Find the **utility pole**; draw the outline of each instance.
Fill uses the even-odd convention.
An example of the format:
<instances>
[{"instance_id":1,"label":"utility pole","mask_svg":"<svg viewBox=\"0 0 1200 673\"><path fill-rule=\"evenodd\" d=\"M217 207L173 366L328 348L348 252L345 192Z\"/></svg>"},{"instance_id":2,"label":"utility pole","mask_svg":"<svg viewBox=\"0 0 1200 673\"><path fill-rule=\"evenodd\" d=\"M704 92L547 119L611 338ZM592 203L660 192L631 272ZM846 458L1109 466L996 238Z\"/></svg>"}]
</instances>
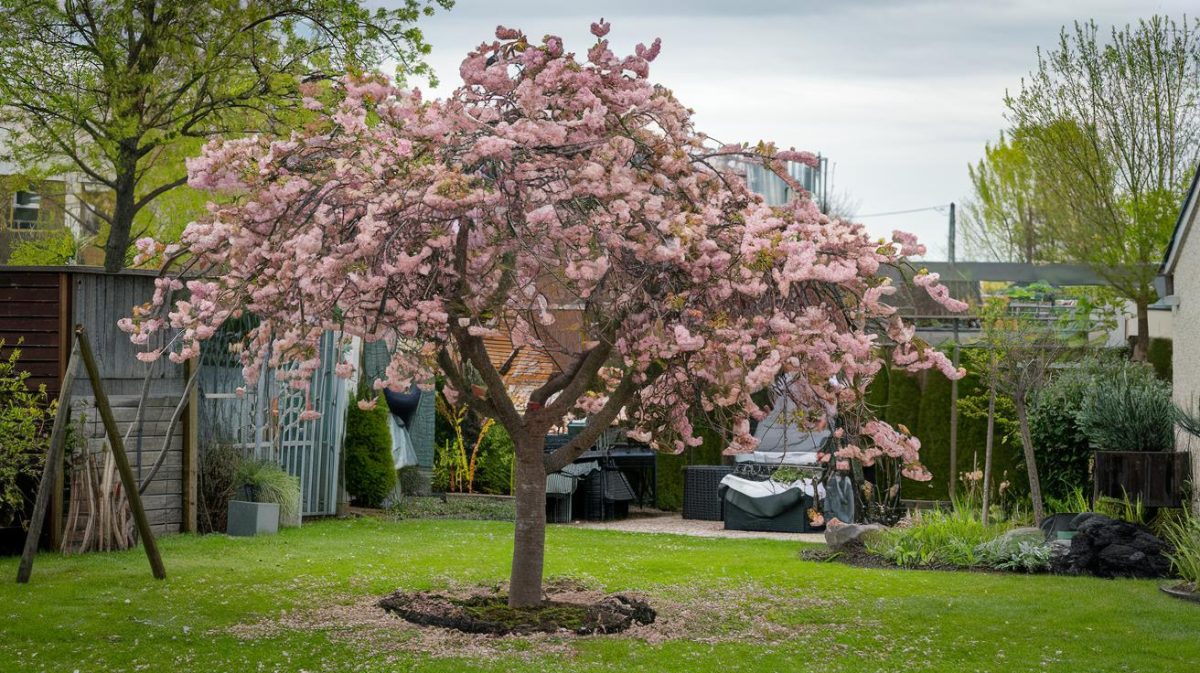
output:
<instances>
[{"instance_id":1,"label":"utility pole","mask_svg":"<svg viewBox=\"0 0 1200 673\"><path fill-rule=\"evenodd\" d=\"M951 380L951 396L949 450L950 454L949 459L950 468L948 492L952 501L956 494L956 485L958 469L957 461L958 419L958 380ZM950 273L952 279L957 280L956 265L956 204L952 202L949 209L948 254ZM956 315L953 318L953 336L954 342L952 356L953 365L957 369L960 361L959 328L960 317Z\"/></svg>"}]
</instances>

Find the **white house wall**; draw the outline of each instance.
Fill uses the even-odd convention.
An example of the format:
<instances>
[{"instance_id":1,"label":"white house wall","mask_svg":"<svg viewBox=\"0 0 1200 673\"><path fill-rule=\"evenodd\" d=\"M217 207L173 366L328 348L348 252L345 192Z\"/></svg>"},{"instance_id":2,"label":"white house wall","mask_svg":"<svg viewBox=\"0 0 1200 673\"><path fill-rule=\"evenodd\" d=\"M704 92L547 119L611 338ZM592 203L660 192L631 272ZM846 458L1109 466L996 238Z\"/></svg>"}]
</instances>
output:
<instances>
[{"instance_id":1,"label":"white house wall","mask_svg":"<svg viewBox=\"0 0 1200 673\"><path fill-rule=\"evenodd\" d=\"M1200 241L1193 235L1182 242L1174 270L1174 296L1177 303L1173 311L1173 329L1176 336L1173 342L1173 393L1175 401L1180 405L1195 410L1200 402ZM1179 431L1178 444L1191 452L1193 483L1200 477L1200 439ZM1200 509L1200 489L1193 488L1194 503ZM1197 225L1195 211L1193 211L1190 229Z\"/></svg>"}]
</instances>

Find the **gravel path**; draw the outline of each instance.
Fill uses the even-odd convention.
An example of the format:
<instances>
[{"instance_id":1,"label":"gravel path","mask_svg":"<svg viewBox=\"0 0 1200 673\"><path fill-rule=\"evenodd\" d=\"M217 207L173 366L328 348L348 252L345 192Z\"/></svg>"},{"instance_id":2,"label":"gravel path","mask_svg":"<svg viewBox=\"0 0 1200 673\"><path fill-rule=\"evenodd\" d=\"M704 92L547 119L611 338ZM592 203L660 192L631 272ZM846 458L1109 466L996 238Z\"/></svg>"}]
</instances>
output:
<instances>
[{"instance_id":1,"label":"gravel path","mask_svg":"<svg viewBox=\"0 0 1200 673\"><path fill-rule=\"evenodd\" d=\"M796 542L824 544L825 539L822 533L794 533L760 532L725 530L723 522L688 519L682 519L680 514L654 511L633 511L628 518L622 520L598 522L576 522L568 525L584 528L622 531L626 532L688 535L700 537L762 539L784 540Z\"/></svg>"}]
</instances>

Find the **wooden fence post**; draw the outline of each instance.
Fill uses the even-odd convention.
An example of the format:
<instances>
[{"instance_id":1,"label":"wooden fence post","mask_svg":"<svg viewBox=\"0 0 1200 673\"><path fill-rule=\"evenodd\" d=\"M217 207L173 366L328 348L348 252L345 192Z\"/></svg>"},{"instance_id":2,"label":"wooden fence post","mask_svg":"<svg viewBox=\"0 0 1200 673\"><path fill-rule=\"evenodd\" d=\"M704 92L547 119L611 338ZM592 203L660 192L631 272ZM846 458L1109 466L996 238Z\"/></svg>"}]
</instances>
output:
<instances>
[{"instance_id":1,"label":"wooden fence post","mask_svg":"<svg viewBox=\"0 0 1200 673\"><path fill-rule=\"evenodd\" d=\"M35 504L18 570L17 583L27 583L30 579L34 557L36 553L46 513L57 485L61 484L59 477L65 447L72 388L76 373L79 357L79 347L77 342L71 352L66 371L63 377L60 391L45 464L40 482Z\"/></svg>"},{"instance_id":2,"label":"wooden fence post","mask_svg":"<svg viewBox=\"0 0 1200 673\"><path fill-rule=\"evenodd\" d=\"M102 380L83 325L77 325L75 331L79 348L96 400L96 404L109 440L112 453L127 499L155 578L165 579L165 570L140 497L138 484L132 472L114 416L102 384Z\"/></svg>"},{"instance_id":3,"label":"wooden fence post","mask_svg":"<svg viewBox=\"0 0 1200 673\"><path fill-rule=\"evenodd\" d=\"M197 533L198 469L198 429L199 425L198 412L198 387L193 379L197 376L198 362L188 359L185 363L185 379L189 382L185 387L184 393L187 398L185 415L183 417L182 431L183 437L182 447L183 451L182 462L182 501L183 511L182 526L183 532Z\"/></svg>"}]
</instances>

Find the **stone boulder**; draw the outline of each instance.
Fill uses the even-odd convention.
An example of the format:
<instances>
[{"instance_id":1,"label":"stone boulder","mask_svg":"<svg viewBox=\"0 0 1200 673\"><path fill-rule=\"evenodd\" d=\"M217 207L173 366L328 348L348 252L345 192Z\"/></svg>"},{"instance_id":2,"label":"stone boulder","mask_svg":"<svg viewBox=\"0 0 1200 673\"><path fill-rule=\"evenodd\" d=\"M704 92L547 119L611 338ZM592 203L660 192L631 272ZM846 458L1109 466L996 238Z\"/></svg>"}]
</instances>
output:
<instances>
[{"instance_id":1,"label":"stone boulder","mask_svg":"<svg viewBox=\"0 0 1200 673\"><path fill-rule=\"evenodd\" d=\"M1057 555L1053 558L1053 571L1066 574L1083 574L1109 578L1115 577L1158 578L1168 576L1172 562L1163 554L1170 551L1169 545L1149 532L1144 526L1116 520L1101 514L1085 513L1080 515L1071 523L1076 532L1066 553Z\"/></svg>"},{"instance_id":2,"label":"stone boulder","mask_svg":"<svg viewBox=\"0 0 1200 673\"><path fill-rule=\"evenodd\" d=\"M879 524L861 524L831 523L826 527L825 534L826 542L830 549L840 549L851 543L860 543L863 536L872 532L886 530L886 527Z\"/></svg>"}]
</instances>

